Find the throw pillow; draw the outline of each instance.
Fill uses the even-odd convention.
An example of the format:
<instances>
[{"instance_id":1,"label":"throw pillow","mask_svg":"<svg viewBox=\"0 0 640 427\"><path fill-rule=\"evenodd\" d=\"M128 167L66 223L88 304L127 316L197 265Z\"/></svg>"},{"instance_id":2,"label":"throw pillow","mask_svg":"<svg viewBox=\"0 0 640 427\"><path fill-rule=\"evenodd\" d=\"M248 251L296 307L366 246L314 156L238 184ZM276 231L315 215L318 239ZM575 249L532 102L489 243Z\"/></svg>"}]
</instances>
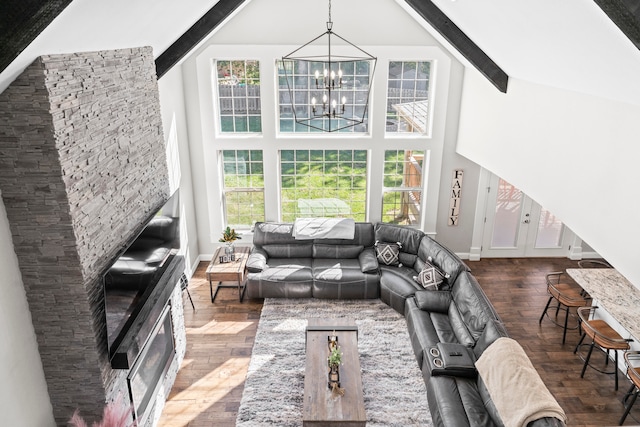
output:
<instances>
[{"instance_id":1,"label":"throw pillow","mask_svg":"<svg viewBox=\"0 0 640 427\"><path fill-rule=\"evenodd\" d=\"M403 245L399 242L393 243L376 241L375 245L376 253L377 258L379 263L389 266L403 266L399 261L400 248L401 249Z\"/></svg>"},{"instance_id":2,"label":"throw pillow","mask_svg":"<svg viewBox=\"0 0 640 427\"><path fill-rule=\"evenodd\" d=\"M439 269L433 265L426 261L425 265L418 275L419 276L414 276L414 280L424 287L426 289L438 290L440 286L449 276L448 274L444 273Z\"/></svg>"}]
</instances>

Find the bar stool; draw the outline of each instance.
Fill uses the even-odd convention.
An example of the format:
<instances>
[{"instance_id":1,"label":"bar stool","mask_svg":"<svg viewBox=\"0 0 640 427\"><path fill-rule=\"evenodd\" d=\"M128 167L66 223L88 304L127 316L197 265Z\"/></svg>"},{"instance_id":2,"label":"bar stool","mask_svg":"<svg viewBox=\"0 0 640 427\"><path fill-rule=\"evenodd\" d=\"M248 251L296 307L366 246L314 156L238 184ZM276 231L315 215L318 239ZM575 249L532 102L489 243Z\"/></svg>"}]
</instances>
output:
<instances>
[{"instance_id":1,"label":"bar stool","mask_svg":"<svg viewBox=\"0 0 640 427\"><path fill-rule=\"evenodd\" d=\"M625 405L625 410L619 422L619 426L623 424L626 418L640 393L640 367L638 362L640 362L640 351L627 351L624 355L625 363L627 367L627 375L631 381L631 386L629 390L625 395L622 400Z\"/></svg>"},{"instance_id":2,"label":"bar stool","mask_svg":"<svg viewBox=\"0 0 640 427\"><path fill-rule=\"evenodd\" d=\"M556 313L555 316L557 318L558 312L561 310L565 311L564 325L559 324L556 320L551 319L553 323L564 328L563 335L562 344L564 344L566 339L566 333L567 329L579 329L579 323L574 327L568 327L568 318L570 313L570 309L574 307L576 308L586 306L590 304L590 297L584 295L574 286L560 282L563 272L553 272L546 275L547 291L550 295L549 299L539 320L539 326L547 313L552 300L557 299Z\"/></svg>"},{"instance_id":3,"label":"bar stool","mask_svg":"<svg viewBox=\"0 0 640 427\"><path fill-rule=\"evenodd\" d=\"M587 366L590 366L598 372L615 375L615 390L618 390L618 350L626 351L630 348L629 342L634 340L622 338L608 323L601 319L593 319L593 315L598 307L594 306L591 307L581 307L577 309L578 316L582 325L583 333L574 351L574 355L578 350L586 336L590 337L592 341L581 372L581 377L583 379ZM588 364L593 350L596 345L606 352L605 366L609 363L609 350L615 351L615 363L613 371L609 372Z\"/></svg>"}]
</instances>

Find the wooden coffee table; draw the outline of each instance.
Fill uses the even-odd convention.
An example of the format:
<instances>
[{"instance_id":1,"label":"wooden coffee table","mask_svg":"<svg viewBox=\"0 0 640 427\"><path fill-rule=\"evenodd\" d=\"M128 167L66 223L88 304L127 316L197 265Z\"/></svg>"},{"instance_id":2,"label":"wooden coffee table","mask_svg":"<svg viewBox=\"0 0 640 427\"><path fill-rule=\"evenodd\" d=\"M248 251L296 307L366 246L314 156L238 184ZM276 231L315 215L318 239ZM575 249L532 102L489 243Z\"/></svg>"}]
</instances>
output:
<instances>
[{"instance_id":1,"label":"wooden coffee table","mask_svg":"<svg viewBox=\"0 0 640 427\"><path fill-rule=\"evenodd\" d=\"M306 359L304 389L303 420L303 426L319 426L330 427L335 426L348 427L365 426L366 422L357 339L358 331L354 321L349 321L333 319L309 319L306 334ZM343 354L340 370L340 383L345 392L343 396L335 396L328 387L328 345L327 338L334 330L338 338L338 342Z\"/></svg>"},{"instance_id":2,"label":"wooden coffee table","mask_svg":"<svg viewBox=\"0 0 640 427\"><path fill-rule=\"evenodd\" d=\"M242 302L245 290L246 268L247 259L250 251L250 247L242 246L235 248L235 261L226 263L220 263L219 257L224 254L224 247L218 248L207 268L206 273L206 277L209 282L212 303L214 302L220 288L237 288L240 302ZM237 281L238 285L222 285L222 281ZM219 282L218 283L214 294L213 290L213 281Z\"/></svg>"}]
</instances>

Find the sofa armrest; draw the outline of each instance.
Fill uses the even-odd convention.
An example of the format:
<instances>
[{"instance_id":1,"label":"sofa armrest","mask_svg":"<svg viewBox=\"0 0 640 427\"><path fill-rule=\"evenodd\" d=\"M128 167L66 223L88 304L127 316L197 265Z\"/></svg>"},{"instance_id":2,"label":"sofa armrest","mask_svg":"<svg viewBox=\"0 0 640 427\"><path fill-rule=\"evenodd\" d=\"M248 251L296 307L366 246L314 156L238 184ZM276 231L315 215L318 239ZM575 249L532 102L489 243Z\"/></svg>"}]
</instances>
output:
<instances>
[{"instance_id":1,"label":"sofa armrest","mask_svg":"<svg viewBox=\"0 0 640 427\"><path fill-rule=\"evenodd\" d=\"M249 256L246 264L248 272L254 273L258 273L264 271L267 267L268 254L263 249L258 247L254 247L251 252Z\"/></svg>"},{"instance_id":2,"label":"sofa armrest","mask_svg":"<svg viewBox=\"0 0 640 427\"><path fill-rule=\"evenodd\" d=\"M358 257L362 273L374 273L378 271L379 267L377 258L375 252L373 248L365 248L359 255Z\"/></svg>"},{"instance_id":3,"label":"sofa armrest","mask_svg":"<svg viewBox=\"0 0 640 427\"><path fill-rule=\"evenodd\" d=\"M423 290L418 290L415 294L416 305L423 311L443 313L447 313L452 300L451 292L447 291Z\"/></svg>"}]
</instances>

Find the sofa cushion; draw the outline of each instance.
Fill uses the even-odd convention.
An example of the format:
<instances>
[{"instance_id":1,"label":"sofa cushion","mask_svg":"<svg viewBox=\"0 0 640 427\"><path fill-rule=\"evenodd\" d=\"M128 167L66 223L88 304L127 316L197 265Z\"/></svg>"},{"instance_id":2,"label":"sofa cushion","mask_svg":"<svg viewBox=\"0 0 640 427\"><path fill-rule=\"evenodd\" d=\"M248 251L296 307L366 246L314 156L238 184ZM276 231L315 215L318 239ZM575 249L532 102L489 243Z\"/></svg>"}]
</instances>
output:
<instances>
[{"instance_id":1,"label":"sofa cushion","mask_svg":"<svg viewBox=\"0 0 640 427\"><path fill-rule=\"evenodd\" d=\"M271 258L311 258L313 251L313 245L309 243L307 244L267 244L262 246L262 248L267 254Z\"/></svg>"},{"instance_id":2,"label":"sofa cushion","mask_svg":"<svg viewBox=\"0 0 640 427\"><path fill-rule=\"evenodd\" d=\"M312 297L312 292L313 278L310 258L295 259L279 258L269 258L268 265L262 272L247 273L247 297L252 298L308 298Z\"/></svg>"},{"instance_id":3,"label":"sofa cushion","mask_svg":"<svg viewBox=\"0 0 640 427\"><path fill-rule=\"evenodd\" d=\"M251 251L246 264L248 273L249 271L254 273L263 271L267 266L267 262L268 256L266 252L261 248L254 246Z\"/></svg>"},{"instance_id":4,"label":"sofa cushion","mask_svg":"<svg viewBox=\"0 0 640 427\"><path fill-rule=\"evenodd\" d=\"M353 258L357 258L365 247L361 245L352 245L344 244L346 245L317 244L313 244L313 258L331 258L336 259Z\"/></svg>"},{"instance_id":5,"label":"sofa cushion","mask_svg":"<svg viewBox=\"0 0 640 427\"><path fill-rule=\"evenodd\" d=\"M390 242L385 242L375 241L375 247L376 255L379 263L388 266L403 266L399 261L400 248L401 249L403 245L399 242L394 243Z\"/></svg>"},{"instance_id":6,"label":"sofa cushion","mask_svg":"<svg viewBox=\"0 0 640 427\"><path fill-rule=\"evenodd\" d=\"M413 279L426 289L438 290L441 284L449 277L438 268L428 262L425 262L421 270L416 277L415 275Z\"/></svg>"},{"instance_id":7,"label":"sofa cushion","mask_svg":"<svg viewBox=\"0 0 640 427\"><path fill-rule=\"evenodd\" d=\"M495 318L493 308L487 299L482 297L484 295L476 279L468 272L463 272L457 278L451 289L452 296L458 311L461 316L463 321L472 337L474 342L478 340L490 318Z\"/></svg>"},{"instance_id":8,"label":"sofa cushion","mask_svg":"<svg viewBox=\"0 0 640 427\"><path fill-rule=\"evenodd\" d=\"M404 314L405 308L405 300L414 295L416 291L424 289L414 281L412 277L414 273L413 269L408 267L395 267L380 265L380 297L382 301L396 310L399 314Z\"/></svg>"},{"instance_id":9,"label":"sofa cushion","mask_svg":"<svg viewBox=\"0 0 640 427\"><path fill-rule=\"evenodd\" d=\"M399 255L399 262L405 266L409 267L413 267L416 261L421 239L425 234L421 231L410 227L384 223L376 223L374 228L376 241L387 242L400 242L402 245Z\"/></svg>"},{"instance_id":10,"label":"sofa cushion","mask_svg":"<svg viewBox=\"0 0 640 427\"><path fill-rule=\"evenodd\" d=\"M417 291L414 296L416 301L416 305L422 310L430 312L448 313L448 312L452 299L450 291L433 291L425 290L423 291Z\"/></svg>"},{"instance_id":11,"label":"sofa cushion","mask_svg":"<svg viewBox=\"0 0 640 427\"><path fill-rule=\"evenodd\" d=\"M377 274L378 272L379 266L375 252L372 248L366 248L359 254L358 259L360 263L360 268L363 273L373 273Z\"/></svg>"},{"instance_id":12,"label":"sofa cushion","mask_svg":"<svg viewBox=\"0 0 640 427\"><path fill-rule=\"evenodd\" d=\"M312 242L315 244L338 245L360 245L364 247L371 247L375 244L374 231L374 227L372 223L366 222L355 222L354 239L316 239Z\"/></svg>"},{"instance_id":13,"label":"sofa cushion","mask_svg":"<svg viewBox=\"0 0 640 427\"><path fill-rule=\"evenodd\" d=\"M417 273L424 267L423 263L430 259L432 264L438 267L442 272L450 275L448 282L449 285L453 283L462 271L470 271L465 263L456 255L430 237L426 235L421 240L418 252L418 259L415 266Z\"/></svg>"},{"instance_id":14,"label":"sofa cushion","mask_svg":"<svg viewBox=\"0 0 640 427\"><path fill-rule=\"evenodd\" d=\"M340 260L332 259L314 259L312 265L312 269L314 281L313 286L313 297L318 298L353 299L358 299L377 298L379 294L379 279L377 274L368 274L361 271L360 264L357 259L344 259Z\"/></svg>"},{"instance_id":15,"label":"sofa cushion","mask_svg":"<svg viewBox=\"0 0 640 427\"><path fill-rule=\"evenodd\" d=\"M438 376L431 377L427 383L427 398L434 425L452 427L478 426L489 427L504 427L499 418L497 423L488 410L478 389L478 385L476 379L455 377Z\"/></svg>"}]
</instances>

